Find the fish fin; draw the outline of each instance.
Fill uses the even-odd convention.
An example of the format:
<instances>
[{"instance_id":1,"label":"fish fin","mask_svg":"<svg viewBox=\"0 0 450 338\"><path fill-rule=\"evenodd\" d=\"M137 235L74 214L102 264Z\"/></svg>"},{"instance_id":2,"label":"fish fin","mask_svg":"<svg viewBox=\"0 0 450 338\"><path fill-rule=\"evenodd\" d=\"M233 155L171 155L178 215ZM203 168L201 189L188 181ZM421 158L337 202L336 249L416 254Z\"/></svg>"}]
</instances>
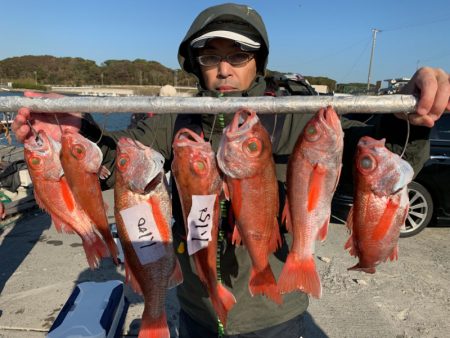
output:
<instances>
[{"instance_id":1,"label":"fish fin","mask_svg":"<svg viewBox=\"0 0 450 338\"><path fill-rule=\"evenodd\" d=\"M347 228L350 232L352 232L353 226L353 217L354 209L353 205L352 205L348 213L347 218L346 224Z\"/></svg>"},{"instance_id":2,"label":"fish fin","mask_svg":"<svg viewBox=\"0 0 450 338\"><path fill-rule=\"evenodd\" d=\"M286 229L287 231L291 233L292 231L292 221L289 208L289 202L287 196L285 202L285 203L282 214L282 223L285 223Z\"/></svg>"},{"instance_id":3,"label":"fish fin","mask_svg":"<svg viewBox=\"0 0 450 338\"><path fill-rule=\"evenodd\" d=\"M217 315L224 326L226 326L227 318L228 313L231 309L236 303L236 300L233 294L227 289L226 289L224 285L219 282L218 281L216 289L216 295L211 295L211 301Z\"/></svg>"},{"instance_id":4,"label":"fish fin","mask_svg":"<svg viewBox=\"0 0 450 338\"><path fill-rule=\"evenodd\" d=\"M35 186L34 190L34 194L35 200L38 206L43 210L47 212L47 210L44 203L42 201L38 193L37 194L37 189Z\"/></svg>"},{"instance_id":5,"label":"fish fin","mask_svg":"<svg viewBox=\"0 0 450 338\"><path fill-rule=\"evenodd\" d=\"M175 256L175 264L174 269L171 276L170 275L168 286L169 287L166 288L171 289L179 285L183 282L183 276L180 264L177 258Z\"/></svg>"},{"instance_id":6,"label":"fish fin","mask_svg":"<svg viewBox=\"0 0 450 338\"><path fill-rule=\"evenodd\" d=\"M242 241L242 237L241 237L237 226L235 224L234 227L232 235L232 244L236 246L240 246L243 245Z\"/></svg>"},{"instance_id":7,"label":"fish fin","mask_svg":"<svg viewBox=\"0 0 450 338\"><path fill-rule=\"evenodd\" d=\"M337 172L335 184L333 188L332 193L334 194L335 190L336 191L339 181L342 169L342 163L337 170Z\"/></svg>"},{"instance_id":8,"label":"fish fin","mask_svg":"<svg viewBox=\"0 0 450 338\"><path fill-rule=\"evenodd\" d=\"M322 226L319 230L318 234L317 235L317 239L318 239L323 242L326 239L328 231L329 219L328 217Z\"/></svg>"},{"instance_id":9,"label":"fish fin","mask_svg":"<svg viewBox=\"0 0 450 338\"><path fill-rule=\"evenodd\" d=\"M358 250L356 246L355 245L354 239L352 235L350 235L347 241L344 246L345 251L346 250L349 249L349 254L352 256L357 257L358 255Z\"/></svg>"},{"instance_id":10,"label":"fish fin","mask_svg":"<svg viewBox=\"0 0 450 338\"><path fill-rule=\"evenodd\" d=\"M169 329L167 323L167 319L164 311L159 317L155 319L145 315L145 309L142 317L141 326L139 332L138 338L170 338L170 334Z\"/></svg>"},{"instance_id":11,"label":"fish fin","mask_svg":"<svg viewBox=\"0 0 450 338\"><path fill-rule=\"evenodd\" d=\"M105 215L106 213L107 215L109 208L109 204L108 203L104 201L103 205L104 204Z\"/></svg>"},{"instance_id":12,"label":"fish fin","mask_svg":"<svg viewBox=\"0 0 450 338\"><path fill-rule=\"evenodd\" d=\"M152 210L152 214L154 218L157 227L160 233L162 240L162 241L166 243L170 241L171 236L170 235L170 230L171 228L168 223L162 211L161 211L159 198L156 196L151 196L148 201L151 206Z\"/></svg>"},{"instance_id":13,"label":"fish fin","mask_svg":"<svg viewBox=\"0 0 450 338\"><path fill-rule=\"evenodd\" d=\"M143 294L142 290L135 276L127 262L126 257L124 262L125 268L125 280L128 285L137 293L141 295Z\"/></svg>"},{"instance_id":14,"label":"fish fin","mask_svg":"<svg viewBox=\"0 0 450 338\"><path fill-rule=\"evenodd\" d=\"M226 200L229 201L230 199L230 195L228 186L224 180L222 185L223 187L223 189L222 189Z\"/></svg>"},{"instance_id":15,"label":"fish fin","mask_svg":"<svg viewBox=\"0 0 450 338\"><path fill-rule=\"evenodd\" d=\"M65 177L63 175L59 181L60 185L63 199L68 211L72 212L75 208L75 201L71 190Z\"/></svg>"},{"instance_id":16,"label":"fish fin","mask_svg":"<svg viewBox=\"0 0 450 338\"><path fill-rule=\"evenodd\" d=\"M388 200L382 216L381 217L373 232L371 237L373 241L378 241L383 239L391 226L394 219L397 211L399 207L399 203L397 203L390 198Z\"/></svg>"},{"instance_id":17,"label":"fish fin","mask_svg":"<svg viewBox=\"0 0 450 338\"><path fill-rule=\"evenodd\" d=\"M98 172L98 175L100 179L104 179L108 178L111 174L111 173L108 168L104 165L101 165Z\"/></svg>"},{"instance_id":18,"label":"fish fin","mask_svg":"<svg viewBox=\"0 0 450 338\"><path fill-rule=\"evenodd\" d=\"M282 244L281 236L280 234L278 221L276 217L274 217L274 222L273 231L272 235L270 239L269 248L268 248L271 253L276 251Z\"/></svg>"},{"instance_id":19,"label":"fish fin","mask_svg":"<svg viewBox=\"0 0 450 338\"><path fill-rule=\"evenodd\" d=\"M269 264L261 271L256 271L254 267L252 269L249 284L249 291L252 297L253 296L260 294L264 295L273 301L277 304L281 305L283 303L283 299L281 295L278 290L274 275Z\"/></svg>"},{"instance_id":20,"label":"fish fin","mask_svg":"<svg viewBox=\"0 0 450 338\"><path fill-rule=\"evenodd\" d=\"M305 258L301 258L295 253L291 252L288 256L278 281L278 288L281 293L288 293L295 290L300 290L303 292L307 293L316 298L320 298L322 294L322 288L320 278L315 265L314 259L312 255Z\"/></svg>"},{"instance_id":21,"label":"fish fin","mask_svg":"<svg viewBox=\"0 0 450 338\"><path fill-rule=\"evenodd\" d=\"M362 267L361 268L360 263L357 263L356 265L352 267L347 269L347 270L362 271L367 273L374 274L376 271L375 267L368 267L370 268Z\"/></svg>"},{"instance_id":22,"label":"fish fin","mask_svg":"<svg viewBox=\"0 0 450 338\"><path fill-rule=\"evenodd\" d=\"M316 208L324 185L325 175L327 171L325 167L321 164L317 164L313 169L310 179L309 183L308 200L307 209L309 213Z\"/></svg>"},{"instance_id":23,"label":"fish fin","mask_svg":"<svg viewBox=\"0 0 450 338\"><path fill-rule=\"evenodd\" d=\"M93 270L98 267L100 262L101 258L109 256L107 248L102 240L96 233L92 233L92 238L91 236L87 237L82 237L83 246L88 263L91 269Z\"/></svg>"},{"instance_id":24,"label":"fish fin","mask_svg":"<svg viewBox=\"0 0 450 338\"><path fill-rule=\"evenodd\" d=\"M240 212L242 207L242 189L240 180L236 179L235 179L230 183L232 183L233 191L233 198L231 202L234 215L235 219L239 219Z\"/></svg>"},{"instance_id":25,"label":"fish fin","mask_svg":"<svg viewBox=\"0 0 450 338\"><path fill-rule=\"evenodd\" d=\"M51 220L52 218L52 223L54 224L55 228L58 233L62 233L64 228L66 228L64 222L61 221L58 217L53 214L50 214Z\"/></svg>"},{"instance_id":26,"label":"fish fin","mask_svg":"<svg viewBox=\"0 0 450 338\"><path fill-rule=\"evenodd\" d=\"M398 243L393 249L389 257L390 261L398 260L398 253L399 249L398 248Z\"/></svg>"}]
</instances>

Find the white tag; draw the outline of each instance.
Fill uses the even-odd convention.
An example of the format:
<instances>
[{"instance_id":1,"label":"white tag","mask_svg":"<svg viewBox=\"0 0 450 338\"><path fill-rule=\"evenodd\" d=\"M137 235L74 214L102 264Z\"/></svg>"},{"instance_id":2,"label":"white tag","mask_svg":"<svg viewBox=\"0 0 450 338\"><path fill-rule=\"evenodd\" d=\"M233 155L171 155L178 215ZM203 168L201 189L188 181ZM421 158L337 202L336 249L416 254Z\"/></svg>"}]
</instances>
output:
<instances>
[{"instance_id":1,"label":"white tag","mask_svg":"<svg viewBox=\"0 0 450 338\"><path fill-rule=\"evenodd\" d=\"M162 241L162 239L153 216L151 206L147 203L141 203L130 208L119 211L123 220L129 237L132 243L134 249L142 265L144 265L156 261L165 255L166 251Z\"/></svg>"},{"instance_id":2,"label":"white tag","mask_svg":"<svg viewBox=\"0 0 450 338\"><path fill-rule=\"evenodd\" d=\"M203 248L207 247L209 242L211 239L211 233L214 216L214 206L216 199L216 195L192 195L192 204L190 212L187 219L188 225L187 247L189 255L192 255Z\"/></svg>"}]
</instances>

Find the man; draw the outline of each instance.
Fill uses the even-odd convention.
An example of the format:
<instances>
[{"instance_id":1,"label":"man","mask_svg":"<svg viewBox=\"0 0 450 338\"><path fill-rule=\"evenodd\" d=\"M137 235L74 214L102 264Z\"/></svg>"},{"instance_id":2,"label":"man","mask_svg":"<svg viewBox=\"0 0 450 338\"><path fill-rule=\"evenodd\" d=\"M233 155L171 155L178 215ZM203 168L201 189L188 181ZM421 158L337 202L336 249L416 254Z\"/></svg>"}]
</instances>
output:
<instances>
[{"instance_id":1,"label":"man","mask_svg":"<svg viewBox=\"0 0 450 338\"><path fill-rule=\"evenodd\" d=\"M256 11L244 5L224 4L206 9L196 18L179 47L179 61L182 69L199 77L199 96L260 96L265 94L267 88L263 77L268 58L269 42L263 21ZM223 222L223 238L218 268L223 282L235 295L237 302L228 315L226 334L235 337L300 337L303 333L303 316L308 306L308 297L304 293L294 292L283 296L284 303L280 306L261 296L250 297L247 286L251 263L245 248L233 246L227 239L226 222ZM115 143L119 136L130 136L160 151L170 161L172 136L182 127L188 127L210 139L216 151L223 129L233 117L229 114L222 114L215 123L213 115L180 115L158 114L152 118L141 121L135 129L111 133L103 132L89 119L80 120L77 116L67 116L59 119L64 128L74 128L87 137L98 142L104 154L104 163L114 172ZM450 90L449 75L440 69L423 68L414 75L403 93L421 94L416 114L407 116L413 125L405 157L417 172L428 157L428 138L429 129L445 110L450 108L449 100ZM175 250L182 266L184 281L177 290L181 307L179 332L181 337L215 337L219 330L217 319L205 290L195 272L193 262L182 248L185 234L178 197L175 190L173 201L175 223L173 229ZM273 149L279 181L284 183L287 159L299 134L311 116L296 114L260 115L263 124L273 138ZM403 147L406 136L406 123L391 115L380 117L380 123L374 127L366 126L360 123L343 121L343 127L352 126L346 133L346 151L344 168L351 168L352 152L360 135L369 134L378 138L386 136L388 146L398 151ZM32 113L26 108L22 108L12 126L17 138L23 141L32 134L26 122L30 119L36 129L46 129L57 139L61 136L59 127L54 125L54 119L41 114ZM269 259L276 278L280 272L290 244L290 235L284 234L283 246ZM104 183L111 187L115 183L113 174Z\"/></svg>"}]
</instances>

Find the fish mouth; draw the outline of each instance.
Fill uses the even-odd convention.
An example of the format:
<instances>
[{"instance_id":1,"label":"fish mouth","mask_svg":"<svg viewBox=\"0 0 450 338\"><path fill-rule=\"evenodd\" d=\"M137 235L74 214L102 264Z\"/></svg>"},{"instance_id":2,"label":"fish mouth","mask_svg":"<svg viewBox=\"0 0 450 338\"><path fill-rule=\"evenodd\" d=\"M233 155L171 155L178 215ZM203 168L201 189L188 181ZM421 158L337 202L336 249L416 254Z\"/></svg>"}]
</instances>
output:
<instances>
[{"instance_id":1,"label":"fish mouth","mask_svg":"<svg viewBox=\"0 0 450 338\"><path fill-rule=\"evenodd\" d=\"M160 172L157 176L152 179L145 187L144 190L144 194L148 194L149 193L156 188L158 184L162 181L164 173L162 172Z\"/></svg>"},{"instance_id":2,"label":"fish mouth","mask_svg":"<svg viewBox=\"0 0 450 338\"><path fill-rule=\"evenodd\" d=\"M201 137L201 136L191 130L187 128L183 128L179 130L175 136L174 140L174 144L178 146L191 146L207 142Z\"/></svg>"},{"instance_id":3,"label":"fish mouth","mask_svg":"<svg viewBox=\"0 0 450 338\"><path fill-rule=\"evenodd\" d=\"M250 110L244 108L237 111L235 114L231 123L227 129L226 134L228 138L233 138L243 134L253 127L259 120L257 116L255 111Z\"/></svg>"},{"instance_id":4,"label":"fish mouth","mask_svg":"<svg viewBox=\"0 0 450 338\"><path fill-rule=\"evenodd\" d=\"M326 124L329 125L333 126L334 129L341 129L340 124L340 120L339 116L336 112L332 107L333 106L327 106L327 108L320 111L319 114L321 120L325 121Z\"/></svg>"},{"instance_id":5,"label":"fish mouth","mask_svg":"<svg viewBox=\"0 0 450 338\"><path fill-rule=\"evenodd\" d=\"M144 145L140 142L138 140L132 139L128 137L120 137L117 143L118 147L120 148L131 147L135 148L136 147L142 150L144 150L148 148L148 147Z\"/></svg>"},{"instance_id":6,"label":"fish mouth","mask_svg":"<svg viewBox=\"0 0 450 338\"><path fill-rule=\"evenodd\" d=\"M365 147L363 148L368 148L373 149L383 147L385 146L385 140L384 138L379 140L377 140L369 136L362 136L358 142L358 147L360 148Z\"/></svg>"}]
</instances>

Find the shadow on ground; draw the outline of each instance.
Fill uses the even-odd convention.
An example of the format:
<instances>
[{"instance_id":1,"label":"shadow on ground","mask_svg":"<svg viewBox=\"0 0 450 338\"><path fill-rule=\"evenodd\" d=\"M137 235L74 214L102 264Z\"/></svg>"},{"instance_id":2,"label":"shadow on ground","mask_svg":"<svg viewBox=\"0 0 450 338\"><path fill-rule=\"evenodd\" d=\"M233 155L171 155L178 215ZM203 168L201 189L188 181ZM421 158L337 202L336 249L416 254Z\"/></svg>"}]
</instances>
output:
<instances>
[{"instance_id":1,"label":"shadow on ground","mask_svg":"<svg viewBox=\"0 0 450 338\"><path fill-rule=\"evenodd\" d=\"M10 225L11 229L4 238L0 247L0 295L7 282L24 260L38 241L46 241L42 233L51 227L51 220L48 215L36 209L29 211L25 217L19 220L15 224ZM2 233L10 229L2 229Z\"/></svg>"}]
</instances>

